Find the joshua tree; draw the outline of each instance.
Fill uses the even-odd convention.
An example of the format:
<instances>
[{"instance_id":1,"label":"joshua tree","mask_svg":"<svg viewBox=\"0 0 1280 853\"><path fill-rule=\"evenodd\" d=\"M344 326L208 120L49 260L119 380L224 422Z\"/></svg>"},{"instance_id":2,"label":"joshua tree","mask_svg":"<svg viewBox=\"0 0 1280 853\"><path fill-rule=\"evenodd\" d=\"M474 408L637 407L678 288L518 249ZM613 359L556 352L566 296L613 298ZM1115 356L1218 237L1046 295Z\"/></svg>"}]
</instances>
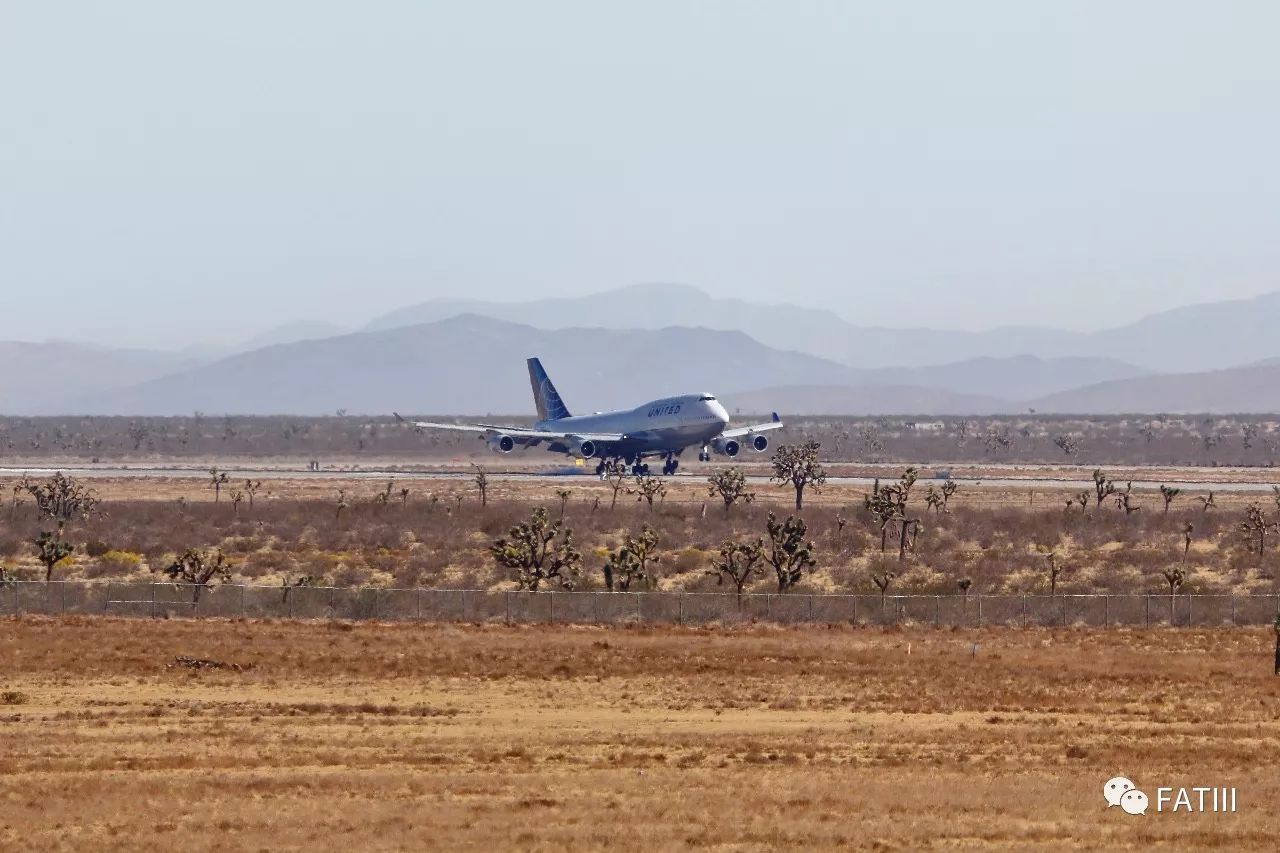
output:
<instances>
[{"instance_id":1,"label":"joshua tree","mask_svg":"<svg viewBox=\"0 0 1280 853\"><path fill-rule=\"evenodd\" d=\"M345 497L345 490L340 489L335 508L335 521L340 522L342 512L347 509L349 505Z\"/></svg>"},{"instance_id":2,"label":"joshua tree","mask_svg":"<svg viewBox=\"0 0 1280 853\"><path fill-rule=\"evenodd\" d=\"M635 581L652 585L655 579L650 566L659 562L661 558L655 554L659 540L657 534L649 525L645 524L639 537L625 536L621 548L610 554L603 569L606 587L611 591L616 590L626 592Z\"/></svg>"},{"instance_id":3,"label":"joshua tree","mask_svg":"<svg viewBox=\"0 0 1280 853\"><path fill-rule=\"evenodd\" d=\"M1264 553L1266 532L1270 528L1275 527L1276 523L1268 520L1264 512L1258 504L1250 503L1246 510L1246 519L1239 524L1239 529L1245 536L1247 547L1252 550L1251 543L1256 537L1258 553L1260 556Z\"/></svg>"},{"instance_id":4,"label":"joshua tree","mask_svg":"<svg viewBox=\"0 0 1280 853\"><path fill-rule=\"evenodd\" d=\"M487 496L488 480L486 472L477 466L473 466L476 471L474 481L479 492L482 508L487 507Z\"/></svg>"},{"instance_id":5,"label":"joshua tree","mask_svg":"<svg viewBox=\"0 0 1280 853\"><path fill-rule=\"evenodd\" d=\"M1078 503L1082 509L1082 514L1087 513L1087 509L1090 501L1092 499L1093 493L1088 489L1077 494L1073 500L1067 502L1069 508L1072 503Z\"/></svg>"},{"instance_id":6,"label":"joshua tree","mask_svg":"<svg viewBox=\"0 0 1280 853\"><path fill-rule=\"evenodd\" d=\"M1186 576L1184 570L1180 567L1175 567L1171 569L1162 570L1161 573L1169 586L1170 602L1170 625L1174 624L1175 602L1176 591L1183 586Z\"/></svg>"},{"instance_id":7,"label":"joshua tree","mask_svg":"<svg viewBox=\"0 0 1280 853\"><path fill-rule=\"evenodd\" d=\"M964 600L967 604L967 595L972 586L972 580L967 577L958 579L957 583L957 587L961 592Z\"/></svg>"},{"instance_id":8,"label":"joshua tree","mask_svg":"<svg viewBox=\"0 0 1280 853\"><path fill-rule=\"evenodd\" d=\"M1189 549L1192 543L1193 537L1193 524L1190 522L1185 522L1183 533L1184 537L1184 551L1183 562L1185 563L1189 553Z\"/></svg>"},{"instance_id":9,"label":"joshua tree","mask_svg":"<svg viewBox=\"0 0 1280 853\"><path fill-rule=\"evenodd\" d=\"M1068 456L1074 456L1078 450L1078 444L1075 438L1068 435L1063 434L1055 437L1054 444L1058 447Z\"/></svg>"},{"instance_id":10,"label":"joshua tree","mask_svg":"<svg viewBox=\"0 0 1280 853\"><path fill-rule=\"evenodd\" d=\"M1051 590L1050 591L1051 597L1056 594L1056 586L1058 579L1064 568L1059 562L1057 553L1052 551L1045 555L1048 567Z\"/></svg>"},{"instance_id":11,"label":"joshua tree","mask_svg":"<svg viewBox=\"0 0 1280 853\"><path fill-rule=\"evenodd\" d=\"M238 517L239 506L245 499L245 494L243 490L237 488L232 490L229 497L233 506L233 516Z\"/></svg>"},{"instance_id":12,"label":"joshua tree","mask_svg":"<svg viewBox=\"0 0 1280 853\"><path fill-rule=\"evenodd\" d=\"M985 450L988 454L997 453L1007 451L1011 448L1012 444L1008 428L1003 428L997 429L993 427L983 436L983 442Z\"/></svg>"},{"instance_id":13,"label":"joshua tree","mask_svg":"<svg viewBox=\"0 0 1280 853\"><path fill-rule=\"evenodd\" d=\"M42 531L34 541L39 561L45 568L45 583L51 582L54 567L63 560L71 556L74 551L74 546L61 538L61 528L56 531Z\"/></svg>"},{"instance_id":14,"label":"joshua tree","mask_svg":"<svg viewBox=\"0 0 1280 853\"><path fill-rule=\"evenodd\" d=\"M763 542L758 539L753 542L744 543L724 542L720 547L718 557L712 558L709 574L716 576L718 586L727 578L734 584L739 600L756 567L764 556Z\"/></svg>"},{"instance_id":15,"label":"joshua tree","mask_svg":"<svg viewBox=\"0 0 1280 853\"><path fill-rule=\"evenodd\" d=\"M1127 516L1141 509L1141 505L1136 505L1132 503L1132 481L1128 482L1124 491L1116 493L1116 503L1117 507L1123 509Z\"/></svg>"},{"instance_id":16,"label":"joshua tree","mask_svg":"<svg viewBox=\"0 0 1280 853\"><path fill-rule=\"evenodd\" d=\"M560 500L560 511L559 516L563 521L568 501L572 494L572 490L564 488L555 490L556 495Z\"/></svg>"},{"instance_id":17,"label":"joshua tree","mask_svg":"<svg viewBox=\"0 0 1280 853\"><path fill-rule=\"evenodd\" d=\"M1207 496L1197 496L1197 498L1202 504L1202 512L1207 513L1208 508L1216 508L1214 494L1211 490Z\"/></svg>"},{"instance_id":18,"label":"joshua tree","mask_svg":"<svg viewBox=\"0 0 1280 853\"><path fill-rule=\"evenodd\" d=\"M925 497L927 508L933 510L938 513L942 512L944 504L942 493L935 489L933 485L929 485Z\"/></svg>"},{"instance_id":19,"label":"joshua tree","mask_svg":"<svg viewBox=\"0 0 1280 853\"><path fill-rule=\"evenodd\" d=\"M231 580L230 572L226 565L225 558L221 550L203 551L188 549L169 566L163 569L152 568L152 571L161 571L170 577L174 582L193 585L193 604L197 603L204 589L208 587L215 578L226 584Z\"/></svg>"},{"instance_id":20,"label":"joshua tree","mask_svg":"<svg viewBox=\"0 0 1280 853\"><path fill-rule=\"evenodd\" d=\"M921 519L909 519L904 516L899 519L900 529L900 541L899 560L904 560L906 551L909 547L914 553L915 543L917 538L922 529Z\"/></svg>"},{"instance_id":21,"label":"joshua tree","mask_svg":"<svg viewBox=\"0 0 1280 853\"><path fill-rule=\"evenodd\" d=\"M805 539L808 531L806 523L798 516L789 516L784 522L779 522L773 513L769 513L767 524L768 540L766 558L775 570L779 593L785 593L799 583L805 570L811 570L817 565L814 558L815 546L813 542Z\"/></svg>"},{"instance_id":22,"label":"joshua tree","mask_svg":"<svg viewBox=\"0 0 1280 853\"><path fill-rule=\"evenodd\" d=\"M510 529L507 536L496 540L490 547L490 552L499 566L515 570L518 588L536 591L543 582L554 583L565 589L573 589L580 575L581 557L574 544L572 530L564 526L563 521L551 522L545 507L536 507L529 521L517 524Z\"/></svg>"},{"instance_id":23,"label":"joshua tree","mask_svg":"<svg viewBox=\"0 0 1280 853\"><path fill-rule=\"evenodd\" d=\"M1242 446L1246 450L1251 448L1258 434L1259 428L1257 424L1251 423L1246 423L1241 426L1242 440Z\"/></svg>"},{"instance_id":24,"label":"joshua tree","mask_svg":"<svg viewBox=\"0 0 1280 853\"><path fill-rule=\"evenodd\" d=\"M628 470L626 464L621 460L615 459L605 465L602 476L612 490L611 511L615 508L618 494L625 489L628 477Z\"/></svg>"},{"instance_id":25,"label":"joshua tree","mask_svg":"<svg viewBox=\"0 0 1280 853\"><path fill-rule=\"evenodd\" d=\"M755 494L748 490L746 478L739 468L728 468L716 473L708 479L710 496L719 496L723 501L726 513L735 502L749 503L754 500Z\"/></svg>"},{"instance_id":26,"label":"joshua tree","mask_svg":"<svg viewBox=\"0 0 1280 853\"><path fill-rule=\"evenodd\" d=\"M100 502L95 492L77 481L58 472L45 481L35 482L25 477L14 487L15 502L20 489L33 497L39 515L56 523L60 532L72 521L86 519L98 512Z\"/></svg>"},{"instance_id":27,"label":"joshua tree","mask_svg":"<svg viewBox=\"0 0 1280 853\"><path fill-rule=\"evenodd\" d=\"M772 461L773 469L772 481L783 482L790 482L795 491L795 504L797 512L803 508L803 496L806 488L811 487L818 492L826 481L826 474L818 459L819 442L810 440L801 445L781 445L775 453Z\"/></svg>"},{"instance_id":28,"label":"joshua tree","mask_svg":"<svg viewBox=\"0 0 1280 853\"><path fill-rule=\"evenodd\" d=\"M381 507L385 508L389 504L394 486L394 478L387 481L383 490L375 494L374 499L374 503Z\"/></svg>"},{"instance_id":29,"label":"joshua tree","mask_svg":"<svg viewBox=\"0 0 1280 853\"><path fill-rule=\"evenodd\" d=\"M876 518L881 534L881 541L880 550L882 554L886 550L887 542L887 527L899 516L899 506L896 492L890 491L895 487L889 486L881 487L879 480L875 480L871 494L864 497L864 506Z\"/></svg>"},{"instance_id":30,"label":"joshua tree","mask_svg":"<svg viewBox=\"0 0 1280 853\"><path fill-rule=\"evenodd\" d=\"M1170 506L1173 501L1181 492L1180 488L1171 487L1162 484L1159 489L1164 502L1164 513L1167 514Z\"/></svg>"},{"instance_id":31,"label":"joshua tree","mask_svg":"<svg viewBox=\"0 0 1280 853\"><path fill-rule=\"evenodd\" d=\"M312 586L314 581L312 575L305 575L292 579L286 576L282 581L281 585L282 591L282 603L287 604L289 600L291 591L296 588Z\"/></svg>"},{"instance_id":32,"label":"joshua tree","mask_svg":"<svg viewBox=\"0 0 1280 853\"><path fill-rule=\"evenodd\" d=\"M949 501L958 491L958 486L954 481L947 479L943 484L941 488L942 502L942 513L949 513Z\"/></svg>"},{"instance_id":33,"label":"joshua tree","mask_svg":"<svg viewBox=\"0 0 1280 853\"><path fill-rule=\"evenodd\" d=\"M895 572L889 571L885 571L871 574L872 580L880 592L882 608L883 609L887 592L896 576Z\"/></svg>"},{"instance_id":34,"label":"joshua tree","mask_svg":"<svg viewBox=\"0 0 1280 853\"><path fill-rule=\"evenodd\" d=\"M209 472L211 479L210 484L215 492L215 503L220 502L220 493L222 486L226 484L229 480L229 476L225 471L221 471L215 467L212 467Z\"/></svg>"},{"instance_id":35,"label":"joshua tree","mask_svg":"<svg viewBox=\"0 0 1280 853\"><path fill-rule=\"evenodd\" d=\"M1100 507L1104 500L1115 492L1115 487L1113 482L1099 469L1094 469L1093 476L1096 499L1096 505Z\"/></svg>"},{"instance_id":36,"label":"joshua tree","mask_svg":"<svg viewBox=\"0 0 1280 853\"><path fill-rule=\"evenodd\" d=\"M628 494L638 494L637 500L645 500L652 512L655 498L664 497L666 493L666 487L661 478L643 474L634 476L635 487L627 489Z\"/></svg>"},{"instance_id":37,"label":"joshua tree","mask_svg":"<svg viewBox=\"0 0 1280 853\"><path fill-rule=\"evenodd\" d=\"M410 489L406 487L401 487L399 494L402 505L402 507L407 506L407 501L410 495Z\"/></svg>"},{"instance_id":38,"label":"joshua tree","mask_svg":"<svg viewBox=\"0 0 1280 853\"><path fill-rule=\"evenodd\" d=\"M251 510L253 507L256 494L261 488L261 481L254 481L250 479L246 479L243 489L248 501Z\"/></svg>"}]
</instances>

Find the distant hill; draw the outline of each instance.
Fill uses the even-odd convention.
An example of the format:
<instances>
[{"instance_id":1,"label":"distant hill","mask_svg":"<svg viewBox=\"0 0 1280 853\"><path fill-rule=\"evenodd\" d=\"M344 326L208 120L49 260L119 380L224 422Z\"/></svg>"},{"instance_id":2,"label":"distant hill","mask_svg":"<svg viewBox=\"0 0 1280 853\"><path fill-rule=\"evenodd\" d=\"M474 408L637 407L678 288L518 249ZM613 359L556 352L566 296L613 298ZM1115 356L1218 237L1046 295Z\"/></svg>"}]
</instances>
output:
<instances>
[{"instance_id":1,"label":"distant hill","mask_svg":"<svg viewBox=\"0 0 1280 853\"><path fill-rule=\"evenodd\" d=\"M59 413L160 414L200 411L241 414L320 414L342 409L369 414L405 409L444 414L530 411L531 405L523 359L532 354L540 355L571 407L621 408L672 393L709 390L724 396L766 387L780 394L781 402L760 404L768 410L817 411L840 400L838 411L903 413L917 406L920 413L1006 411L1015 399L1030 392L1052 392L1104 378L1140 375L1138 368L1103 359L986 359L928 368L857 370L829 360L768 347L739 332L675 327L653 330L568 329L549 331L473 315L464 315L428 324L271 346L230 356L127 387L45 401L40 410Z\"/></svg>"},{"instance_id":2,"label":"distant hill","mask_svg":"<svg viewBox=\"0 0 1280 853\"><path fill-rule=\"evenodd\" d=\"M886 368L862 372L859 384L878 386L911 386L940 389L956 394L1007 400L1027 399L1109 380L1126 379L1149 375L1150 371L1114 359L1086 357L1042 358L1023 355L1000 358L982 357L954 363L912 368ZM975 408L963 413L976 413Z\"/></svg>"},{"instance_id":3,"label":"distant hill","mask_svg":"<svg viewBox=\"0 0 1280 853\"><path fill-rule=\"evenodd\" d=\"M816 385L792 385L724 395L722 399L729 412L760 414L777 411L793 415L944 415L999 414L1024 410L1019 404L982 395L953 393L936 389L907 386L874 386L853 388L842 386Z\"/></svg>"},{"instance_id":4,"label":"distant hill","mask_svg":"<svg viewBox=\"0 0 1280 853\"><path fill-rule=\"evenodd\" d=\"M519 413L533 410L524 359L539 354L571 411L629 406L674 392L710 389L722 393L766 385L786 384L805 377L824 383L848 382L851 371L842 365L804 355L773 350L740 333L684 328L625 331L574 329L551 332L468 314L431 324L273 346L233 356L124 389L83 397L63 407L65 412L154 415L193 412L249 414L324 414L343 408L355 413Z\"/></svg>"},{"instance_id":5,"label":"distant hill","mask_svg":"<svg viewBox=\"0 0 1280 853\"><path fill-rule=\"evenodd\" d=\"M1206 372L1155 375L1133 379L1105 382L1046 396L1032 401L1029 405L1044 413L1102 414L1117 413L1199 413L1220 414L1280 412L1280 364L1270 363Z\"/></svg>"},{"instance_id":6,"label":"distant hill","mask_svg":"<svg viewBox=\"0 0 1280 853\"><path fill-rule=\"evenodd\" d=\"M1083 333L1047 327L1012 326L976 331L914 327L860 327L842 318L848 307L835 304L828 310L715 298L692 286L673 284L639 284L586 296L500 303L477 300L431 300L374 319L367 328L374 331L443 319L461 313L473 313L547 329L578 327L647 328L694 324L714 329L742 331L772 348L804 352L860 368L919 367L979 359L1031 355L1043 358L1084 358L1113 359L1158 372L1225 368L1280 355L1280 343L1272 333L1280 324L1280 293L1171 309L1126 325L1108 326L1104 311L1099 313L1099 330Z\"/></svg>"},{"instance_id":7,"label":"distant hill","mask_svg":"<svg viewBox=\"0 0 1280 853\"><path fill-rule=\"evenodd\" d=\"M178 370L191 362L172 353L137 349L119 349L66 342L0 342L0 414L28 414L47 410L67 400L108 389L125 387Z\"/></svg>"}]
</instances>

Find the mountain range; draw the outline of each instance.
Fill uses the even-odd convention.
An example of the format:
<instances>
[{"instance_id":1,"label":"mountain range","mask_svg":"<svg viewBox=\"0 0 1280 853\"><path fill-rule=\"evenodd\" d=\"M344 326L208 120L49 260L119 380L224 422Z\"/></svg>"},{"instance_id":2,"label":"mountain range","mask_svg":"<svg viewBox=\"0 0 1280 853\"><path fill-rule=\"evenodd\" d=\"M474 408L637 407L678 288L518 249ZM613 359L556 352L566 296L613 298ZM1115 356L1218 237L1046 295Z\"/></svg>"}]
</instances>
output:
<instances>
[{"instance_id":1,"label":"mountain range","mask_svg":"<svg viewBox=\"0 0 1280 853\"><path fill-rule=\"evenodd\" d=\"M1016 326L982 332L856 327L829 311L715 298L683 285L637 285L586 297L532 300L521 304L436 299L377 318L355 333L324 325L290 323L238 345L202 353L96 347L64 342L0 344L0 412L153 415L204 412L254 414L385 413L394 410L424 414L526 413L531 409L524 357L539 354L571 407L623 407L679 391L715 391L733 411L808 414L974 414L1037 411L1079 413L1280 411L1280 348L1265 332L1280 321L1280 294L1174 309L1123 326L1086 333Z\"/></svg>"},{"instance_id":2,"label":"mountain range","mask_svg":"<svg viewBox=\"0 0 1280 853\"><path fill-rule=\"evenodd\" d=\"M548 329L583 327L650 329L679 324L740 331L771 347L798 351L862 368L921 367L977 359L1034 355L1043 359L1084 356L1113 359L1155 372L1188 372L1229 368L1280 355L1273 331L1280 326L1280 291L1256 297L1173 308L1124 325L1105 326L1105 312L1100 310L1100 328L1087 333L1046 327L1008 326L976 331L911 327L891 328L854 325L841 317L844 306L834 304L829 310L712 297L697 288L675 284L640 284L582 297L538 299L509 303L445 299L431 300L374 318L364 329L374 331L440 320L467 312Z\"/></svg>"}]
</instances>

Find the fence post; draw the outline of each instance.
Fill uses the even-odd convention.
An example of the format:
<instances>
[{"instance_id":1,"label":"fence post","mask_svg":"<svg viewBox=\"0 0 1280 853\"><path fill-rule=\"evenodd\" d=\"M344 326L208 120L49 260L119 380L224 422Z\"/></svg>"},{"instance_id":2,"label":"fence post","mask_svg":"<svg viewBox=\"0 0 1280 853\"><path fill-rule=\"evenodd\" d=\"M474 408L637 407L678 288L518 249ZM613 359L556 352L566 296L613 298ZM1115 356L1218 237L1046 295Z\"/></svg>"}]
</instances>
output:
<instances>
[{"instance_id":1,"label":"fence post","mask_svg":"<svg viewBox=\"0 0 1280 853\"><path fill-rule=\"evenodd\" d=\"M505 622L508 627L511 623L510 607L511 595L510 591L505 591Z\"/></svg>"},{"instance_id":2,"label":"fence post","mask_svg":"<svg viewBox=\"0 0 1280 853\"><path fill-rule=\"evenodd\" d=\"M1026 616L1026 597L1024 593L1021 597L1021 615L1022 627L1025 628L1027 623Z\"/></svg>"},{"instance_id":3,"label":"fence post","mask_svg":"<svg viewBox=\"0 0 1280 853\"><path fill-rule=\"evenodd\" d=\"M1234 595L1232 595L1231 600L1231 605L1232 623L1233 627L1237 625L1236 603L1236 599Z\"/></svg>"},{"instance_id":4,"label":"fence post","mask_svg":"<svg viewBox=\"0 0 1280 853\"><path fill-rule=\"evenodd\" d=\"M940 606L941 596L935 596L935 627L940 627Z\"/></svg>"},{"instance_id":5,"label":"fence post","mask_svg":"<svg viewBox=\"0 0 1280 853\"><path fill-rule=\"evenodd\" d=\"M772 595L766 592L766 620L771 619L771 605Z\"/></svg>"},{"instance_id":6,"label":"fence post","mask_svg":"<svg viewBox=\"0 0 1280 853\"><path fill-rule=\"evenodd\" d=\"M245 618L245 592L246 586L242 584L239 585L240 593L239 597L240 611L240 617Z\"/></svg>"},{"instance_id":7,"label":"fence post","mask_svg":"<svg viewBox=\"0 0 1280 853\"><path fill-rule=\"evenodd\" d=\"M554 590L548 590L549 602L549 615L551 624L555 624L554 597Z\"/></svg>"},{"instance_id":8,"label":"fence post","mask_svg":"<svg viewBox=\"0 0 1280 853\"><path fill-rule=\"evenodd\" d=\"M1144 621L1144 627L1149 628L1150 624L1149 618L1150 602L1150 594L1145 594Z\"/></svg>"},{"instance_id":9,"label":"fence post","mask_svg":"<svg viewBox=\"0 0 1280 853\"><path fill-rule=\"evenodd\" d=\"M156 584L153 582L150 586L150 616L154 619L156 615L156 603L155 596Z\"/></svg>"},{"instance_id":10,"label":"fence post","mask_svg":"<svg viewBox=\"0 0 1280 853\"><path fill-rule=\"evenodd\" d=\"M1104 595L1104 628L1109 627L1109 603L1110 595Z\"/></svg>"},{"instance_id":11,"label":"fence post","mask_svg":"<svg viewBox=\"0 0 1280 853\"><path fill-rule=\"evenodd\" d=\"M641 593L635 593L636 603L636 617L638 622L643 623L643 608L642 603L643 597Z\"/></svg>"},{"instance_id":12,"label":"fence post","mask_svg":"<svg viewBox=\"0 0 1280 853\"><path fill-rule=\"evenodd\" d=\"M1192 595L1188 594L1188 618L1187 627L1193 627L1192 604Z\"/></svg>"},{"instance_id":13,"label":"fence post","mask_svg":"<svg viewBox=\"0 0 1280 853\"><path fill-rule=\"evenodd\" d=\"M979 593L977 602L978 610L978 627L982 627L983 623L983 609L982 604L983 600L983 596Z\"/></svg>"},{"instance_id":14,"label":"fence post","mask_svg":"<svg viewBox=\"0 0 1280 853\"><path fill-rule=\"evenodd\" d=\"M808 616L809 622L813 623L814 617L813 609L814 601L814 595L810 593L808 603Z\"/></svg>"},{"instance_id":15,"label":"fence post","mask_svg":"<svg viewBox=\"0 0 1280 853\"><path fill-rule=\"evenodd\" d=\"M683 620L684 600L687 594L683 591L679 594L678 601L678 624L683 626Z\"/></svg>"},{"instance_id":16,"label":"fence post","mask_svg":"<svg viewBox=\"0 0 1280 853\"><path fill-rule=\"evenodd\" d=\"M852 603L852 607L851 620L852 624L857 625L857 610L856 606L857 602L857 596L855 595L851 599Z\"/></svg>"}]
</instances>

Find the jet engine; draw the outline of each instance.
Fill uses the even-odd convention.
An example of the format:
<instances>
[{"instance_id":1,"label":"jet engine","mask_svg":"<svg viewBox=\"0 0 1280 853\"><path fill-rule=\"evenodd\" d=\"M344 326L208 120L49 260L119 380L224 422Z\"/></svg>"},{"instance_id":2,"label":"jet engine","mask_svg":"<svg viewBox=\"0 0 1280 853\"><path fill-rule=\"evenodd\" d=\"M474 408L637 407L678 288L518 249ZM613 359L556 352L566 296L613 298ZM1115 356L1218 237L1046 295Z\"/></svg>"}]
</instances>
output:
<instances>
[{"instance_id":1,"label":"jet engine","mask_svg":"<svg viewBox=\"0 0 1280 853\"><path fill-rule=\"evenodd\" d=\"M502 454L509 453L514 449L515 445L514 439L506 435L498 434L489 438L487 443L489 447L493 452Z\"/></svg>"},{"instance_id":2,"label":"jet engine","mask_svg":"<svg viewBox=\"0 0 1280 853\"><path fill-rule=\"evenodd\" d=\"M739 454L740 449L740 445L738 441L734 439L717 439L711 444L712 448L717 454L733 458Z\"/></svg>"},{"instance_id":3,"label":"jet engine","mask_svg":"<svg viewBox=\"0 0 1280 853\"><path fill-rule=\"evenodd\" d=\"M749 438L749 445L755 452L760 453L766 451L769 445L769 440L764 434L755 434Z\"/></svg>"},{"instance_id":4,"label":"jet engine","mask_svg":"<svg viewBox=\"0 0 1280 853\"><path fill-rule=\"evenodd\" d=\"M573 456L584 459L591 458L596 455L597 448L593 441L586 439L572 439L570 446L570 451Z\"/></svg>"}]
</instances>

